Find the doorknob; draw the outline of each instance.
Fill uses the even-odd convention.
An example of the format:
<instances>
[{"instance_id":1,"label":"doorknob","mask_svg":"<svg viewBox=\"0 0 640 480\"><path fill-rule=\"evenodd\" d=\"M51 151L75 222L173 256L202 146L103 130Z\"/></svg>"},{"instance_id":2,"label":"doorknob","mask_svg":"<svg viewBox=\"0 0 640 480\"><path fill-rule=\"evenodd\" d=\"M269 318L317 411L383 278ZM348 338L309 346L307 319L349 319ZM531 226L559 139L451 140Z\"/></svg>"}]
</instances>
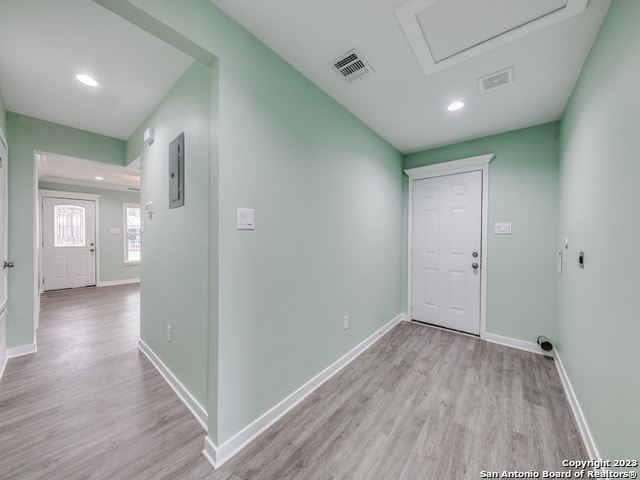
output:
<instances>
[{"instance_id":1,"label":"doorknob","mask_svg":"<svg viewBox=\"0 0 640 480\"><path fill-rule=\"evenodd\" d=\"M473 262L475 263L472 263L472 268L475 269L479 268L479 264L477 262Z\"/></svg>"},{"instance_id":2,"label":"doorknob","mask_svg":"<svg viewBox=\"0 0 640 480\"><path fill-rule=\"evenodd\" d=\"M14 266L14 262L6 261L5 260L3 268L5 269L8 268L13 268Z\"/></svg>"},{"instance_id":3,"label":"doorknob","mask_svg":"<svg viewBox=\"0 0 640 480\"><path fill-rule=\"evenodd\" d=\"M92 248L91 247L90 252L94 252L95 250L96 249Z\"/></svg>"}]
</instances>

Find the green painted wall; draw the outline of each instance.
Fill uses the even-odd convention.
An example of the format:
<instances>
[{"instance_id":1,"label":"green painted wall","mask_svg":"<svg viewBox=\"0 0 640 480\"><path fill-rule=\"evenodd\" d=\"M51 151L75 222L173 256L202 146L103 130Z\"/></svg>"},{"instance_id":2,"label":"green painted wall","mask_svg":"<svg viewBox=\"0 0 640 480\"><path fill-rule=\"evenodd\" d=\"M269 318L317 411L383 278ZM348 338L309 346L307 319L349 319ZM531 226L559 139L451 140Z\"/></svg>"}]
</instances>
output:
<instances>
[{"instance_id":1,"label":"green painted wall","mask_svg":"<svg viewBox=\"0 0 640 480\"><path fill-rule=\"evenodd\" d=\"M489 166L489 216L487 272L487 332L534 343L538 335L543 334L554 339L557 304L557 276L556 271L558 188L558 123L554 122L404 156L404 168L411 168L489 153L497 155ZM493 235L494 222L512 222L513 235Z\"/></svg>"},{"instance_id":2,"label":"green painted wall","mask_svg":"<svg viewBox=\"0 0 640 480\"><path fill-rule=\"evenodd\" d=\"M128 150L132 156L142 155L141 205L154 202L154 213L151 219L143 213L144 228L141 273L141 339L151 348L201 405L207 406L207 394L210 238L209 234L210 210L210 93L211 69L196 62L176 83L162 102L128 140ZM183 131L185 135L185 206L169 210L168 194L168 144ZM149 147L140 143L145 128L155 128L155 142ZM166 342L167 325L172 325L172 342Z\"/></svg>"},{"instance_id":3,"label":"green painted wall","mask_svg":"<svg viewBox=\"0 0 640 480\"><path fill-rule=\"evenodd\" d=\"M206 0L191 0L178 4L169 1L137 0L129 2L219 57L219 108L215 115L217 151L219 155L219 301L217 325L210 325L220 348L211 347L209 355L217 360L217 372L210 372L210 378L218 377L216 399L209 398L209 436L220 445L397 315L405 307L401 292L402 272L402 178L400 154L241 27ZM236 231L236 207L255 208L256 231ZM346 332L341 329L344 314L351 315L351 326Z\"/></svg>"},{"instance_id":4,"label":"green painted wall","mask_svg":"<svg viewBox=\"0 0 640 480\"><path fill-rule=\"evenodd\" d=\"M15 347L34 343L33 330L37 283L37 275L34 268L34 258L37 258L34 244L37 197L37 183L35 175L34 150L66 155L118 165L124 165L125 145L123 141L9 112L7 116L7 134L10 151L9 186L9 256L16 264L9 274L9 297L7 327L8 331L8 347Z\"/></svg>"},{"instance_id":5,"label":"green painted wall","mask_svg":"<svg viewBox=\"0 0 640 480\"><path fill-rule=\"evenodd\" d=\"M635 0L614 0L607 15L570 100L561 124L560 221L558 244L566 237L569 241L569 262L560 283L558 341L557 347L602 457L640 459L640 374L640 279L633 265L640 238L638 207L640 200L640 134L640 49L629 47L640 44L640 3ZM577 257L580 250L585 251L585 269L578 268Z\"/></svg>"},{"instance_id":6,"label":"green painted wall","mask_svg":"<svg viewBox=\"0 0 640 480\"><path fill-rule=\"evenodd\" d=\"M101 195L99 202L99 226L98 233L99 263L99 275L98 282L110 282L140 278L140 265L124 265L124 250L123 203L140 204L140 195L136 193L53 183L40 181L39 189ZM110 228L118 228L121 232L117 234L109 232Z\"/></svg>"}]
</instances>

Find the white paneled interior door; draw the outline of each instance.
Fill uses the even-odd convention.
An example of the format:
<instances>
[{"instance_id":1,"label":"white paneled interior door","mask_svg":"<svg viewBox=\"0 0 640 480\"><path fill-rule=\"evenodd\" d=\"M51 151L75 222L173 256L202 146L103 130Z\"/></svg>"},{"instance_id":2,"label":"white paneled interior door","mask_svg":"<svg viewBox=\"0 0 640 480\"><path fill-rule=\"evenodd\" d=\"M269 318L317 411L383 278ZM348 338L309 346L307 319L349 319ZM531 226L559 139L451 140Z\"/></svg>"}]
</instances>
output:
<instances>
[{"instance_id":1,"label":"white paneled interior door","mask_svg":"<svg viewBox=\"0 0 640 480\"><path fill-rule=\"evenodd\" d=\"M43 272L45 291L90 286L96 286L96 228L95 201L48 197L42 197Z\"/></svg>"},{"instance_id":2,"label":"white paneled interior door","mask_svg":"<svg viewBox=\"0 0 640 480\"><path fill-rule=\"evenodd\" d=\"M413 181L412 218L412 268L411 317L415 320L477 335L480 334L481 263L482 215L482 171L449 175Z\"/></svg>"}]
</instances>

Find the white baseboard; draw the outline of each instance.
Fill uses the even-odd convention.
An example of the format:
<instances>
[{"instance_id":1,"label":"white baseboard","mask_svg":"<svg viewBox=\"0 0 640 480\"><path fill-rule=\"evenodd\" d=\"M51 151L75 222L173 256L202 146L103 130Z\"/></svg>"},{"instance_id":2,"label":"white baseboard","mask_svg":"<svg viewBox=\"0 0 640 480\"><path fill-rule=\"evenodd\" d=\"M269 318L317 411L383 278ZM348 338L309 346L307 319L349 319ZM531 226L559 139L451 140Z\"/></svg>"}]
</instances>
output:
<instances>
[{"instance_id":1,"label":"white baseboard","mask_svg":"<svg viewBox=\"0 0 640 480\"><path fill-rule=\"evenodd\" d=\"M587 452L590 459L601 459L600 454L574 391L559 354L555 349L551 352L544 352L537 343L529 342L487 333L482 338L487 341L506 346L539 354L553 354L556 366L568 401Z\"/></svg>"},{"instance_id":2,"label":"white baseboard","mask_svg":"<svg viewBox=\"0 0 640 480\"><path fill-rule=\"evenodd\" d=\"M218 468L225 462L220 463L216 463L216 459L218 456L218 450L216 446L210 439L207 435L205 438L204 447L202 453L205 458L215 470Z\"/></svg>"},{"instance_id":3,"label":"white baseboard","mask_svg":"<svg viewBox=\"0 0 640 480\"><path fill-rule=\"evenodd\" d=\"M480 338L489 342L538 354L552 355L553 352L544 352L537 343L529 342L521 340L488 333L483 334Z\"/></svg>"},{"instance_id":4,"label":"white baseboard","mask_svg":"<svg viewBox=\"0 0 640 480\"><path fill-rule=\"evenodd\" d=\"M218 468L234 456L273 424L297 405L316 389L340 371L376 342L393 327L403 320L403 314L400 314L331 365L310 380L268 411L221 445L217 446L206 436L203 454L214 468Z\"/></svg>"},{"instance_id":5,"label":"white baseboard","mask_svg":"<svg viewBox=\"0 0 640 480\"><path fill-rule=\"evenodd\" d=\"M0 380L1 382L4 372L5 368L7 364L8 358L6 355L0 366Z\"/></svg>"},{"instance_id":6,"label":"white baseboard","mask_svg":"<svg viewBox=\"0 0 640 480\"><path fill-rule=\"evenodd\" d=\"M136 283L140 283L140 278L134 278L130 279L119 280L109 281L101 281L97 283L97 286L100 287L110 286L123 285Z\"/></svg>"},{"instance_id":7,"label":"white baseboard","mask_svg":"<svg viewBox=\"0 0 640 480\"><path fill-rule=\"evenodd\" d=\"M581 408L570 381L561 359L560 355L556 350L555 359L556 366L567 398L575 419L584 444L590 459L598 460L602 458L590 430L586 419Z\"/></svg>"},{"instance_id":8,"label":"white baseboard","mask_svg":"<svg viewBox=\"0 0 640 480\"><path fill-rule=\"evenodd\" d=\"M26 355L33 354L37 352L37 344L29 344L20 346L7 349L7 356L9 359Z\"/></svg>"},{"instance_id":9,"label":"white baseboard","mask_svg":"<svg viewBox=\"0 0 640 480\"><path fill-rule=\"evenodd\" d=\"M208 429L208 413L182 384L144 341L141 339L138 340L138 348L150 361L177 395L187 407L206 432Z\"/></svg>"}]
</instances>

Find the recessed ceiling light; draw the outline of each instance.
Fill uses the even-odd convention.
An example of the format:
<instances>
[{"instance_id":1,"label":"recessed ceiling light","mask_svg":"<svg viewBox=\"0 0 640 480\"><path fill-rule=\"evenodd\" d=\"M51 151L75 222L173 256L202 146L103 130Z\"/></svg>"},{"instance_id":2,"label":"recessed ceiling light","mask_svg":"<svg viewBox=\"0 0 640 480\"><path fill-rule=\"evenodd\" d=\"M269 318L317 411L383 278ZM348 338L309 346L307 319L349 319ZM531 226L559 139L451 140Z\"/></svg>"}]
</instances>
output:
<instances>
[{"instance_id":1,"label":"recessed ceiling light","mask_svg":"<svg viewBox=\"0 0 640 480\"><path fill-rule=\"evenodd\" d=\"M455 111L460 109L464 107L464 103L460 101L455 101L453 102L446 108L450 111Z\"/></svg>"},{"instance_id":2,"label":"recessed ceiling light","mask_svg":"<svg viewBox=\"0 0 640 480\"><path fill-rule=\"evenodd\" d=\"M74 78L79 82L85 85L92 87L98 87L99 83L92 77L86 74L82 74L74 73Z\"/></svg>"},{"instance_id":3,"label":"recessed ceiling light","mask_svg":"<svg viewBox=\"0 0 640 480\"><path fill-rule=\"evenodd\" d=\"M100 176L95 176L94 179L98 181L100 181L104 180L104 178Z\"/></svg>"}]
</instances>

